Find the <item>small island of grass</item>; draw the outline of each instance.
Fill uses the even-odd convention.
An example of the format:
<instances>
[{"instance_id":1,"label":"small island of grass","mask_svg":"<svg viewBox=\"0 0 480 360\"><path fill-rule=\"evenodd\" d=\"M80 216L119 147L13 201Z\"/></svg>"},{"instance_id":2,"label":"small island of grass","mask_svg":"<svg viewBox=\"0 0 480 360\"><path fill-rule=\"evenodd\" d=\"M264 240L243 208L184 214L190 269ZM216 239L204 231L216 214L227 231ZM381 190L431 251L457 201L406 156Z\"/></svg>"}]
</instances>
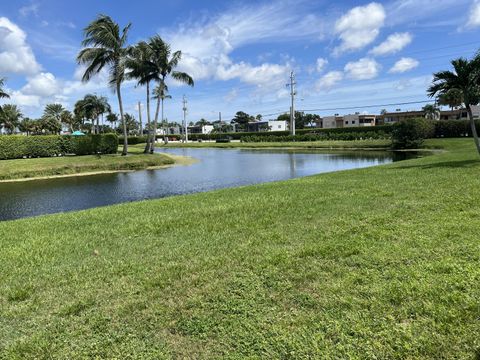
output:
<instances>
[{"instance_id":1,"label":"small island of grass","mask_svg":"<svg viewBox=\"0 0 480 360\"><path fill-rule=\"evenodd\" d=\"M121 156L116 154L110 155L101 155L71 156L25 159L5 160L0 162L0 182L41 179L55 177L99 174L100 173L130 171L171 166L177 163L182 164L188 163L187 159L172 156L164 154L145 154L139 152L133 153L128 156Z\"/></svg>"}]
</instances>

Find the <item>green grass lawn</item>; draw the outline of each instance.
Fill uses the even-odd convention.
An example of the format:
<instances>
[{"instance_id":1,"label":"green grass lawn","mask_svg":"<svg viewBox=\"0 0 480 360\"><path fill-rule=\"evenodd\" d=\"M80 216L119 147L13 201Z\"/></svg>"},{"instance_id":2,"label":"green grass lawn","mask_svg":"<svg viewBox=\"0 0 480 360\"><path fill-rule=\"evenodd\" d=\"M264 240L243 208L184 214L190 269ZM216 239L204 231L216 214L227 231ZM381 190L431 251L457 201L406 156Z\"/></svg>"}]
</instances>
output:
<instances>
[{"instance_id":1,"label":"green grass lawn","mask_svg":"<svg viewBox=\"0 0 480 360\"><path fill-rule=\"evenodd\" d=\"M292 142L271 142L261 143L263 142L251 143L234 142L226 143L204 142L191 141L187 143L175 142L169 142L166 146L161 143L157 145L158 148L167 147L206 147L229 148L273 148L277 147L284 148L293 147L297 148L330 149L350 149L354 148L375 149L382 148L380 149L390 148L391 144L391 140L366 140L344 141L338 141L326 140L324 141ZM144 145L134 145L134 147L143 149Z\"/></svg>"},{"instance_id":2,"label":"green grass lawn","mask_svg":"<svg viewBox=\"0 0 480 360\"><path fill-rule=\"evenodd\" d=\"M132 149L133 155L123 157L119 155L83 156L74 156L43 158L7 160L0 160L0 180L28 179L31 178L78 174L84 173L104 171L137 170L152 167L173 164L174 160L169 156L161 154L149 155L144 155L139 153L138 149Z\"/></svg>"},{"instance_id":3,"label":"green grass lawn","mask_svg":"<svg viewBox=\"0 0 480 360\"><path fill-rule=\"evenodd\" d=\"M478 359L480 355L480 160L470 139L428 141L431 147L445 147L448 151L425 157L377 167L325 174L293 180L106 207L84 211L0 223L0 359L48 359L107 358L130 359L182 358L351 359Z\"/></svg>"}]
</instances>

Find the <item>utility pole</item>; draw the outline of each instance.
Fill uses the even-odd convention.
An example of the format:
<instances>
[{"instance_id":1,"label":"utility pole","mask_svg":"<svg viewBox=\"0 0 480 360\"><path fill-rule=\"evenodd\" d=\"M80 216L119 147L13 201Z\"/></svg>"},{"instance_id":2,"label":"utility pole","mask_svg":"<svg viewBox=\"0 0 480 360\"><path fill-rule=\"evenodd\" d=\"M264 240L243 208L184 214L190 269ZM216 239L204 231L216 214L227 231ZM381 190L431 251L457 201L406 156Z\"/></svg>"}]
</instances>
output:
<instances>
[{"instance_id":1,"label":"utility pole","mask_svg":"<svg viewBox=\"0 0 480 360\"><path fill-rule=\"evenodd\" d=\"M221 124L222 119L221 112L219 112L219 121Z\"/></svg>"},{"instance_id":2,"label":"utility pole","mask_svg":"<svg viewBox=\"0 0 480 360\"><path fill-rule=\"evenodd\" d=\"M142 123L142 121L141 104L139 100L138 105L139 120L140 132L140 136L144 135L143 134Z\"/></svg>"},{"instance_id":3,"label":"utility pole","mask_svg":"<svg viewBox=\"0 0 480 360\"><path fill-rule=\"evenodd\" d=\"M183 95L183 112L184 122L185 140L186 144L188 141L188 135L187 122L186 118L187 108L187 101L185 95Z\"/></svg>"},{"instance_id":4,"label":"utility pole","mask_svg":"<svg viewBox=\"0 0 480 360\"><path fill-rule=\"evenodd\" d=\"M296 86L295 78L295 74L292 70L290 76L290 83L286 85L291 87L290 88L291 101L290 114L290 131L291 135L295 136L295 114L294 101L296 93L295 90L295 84Z\"/></svg>"}]
</instances>

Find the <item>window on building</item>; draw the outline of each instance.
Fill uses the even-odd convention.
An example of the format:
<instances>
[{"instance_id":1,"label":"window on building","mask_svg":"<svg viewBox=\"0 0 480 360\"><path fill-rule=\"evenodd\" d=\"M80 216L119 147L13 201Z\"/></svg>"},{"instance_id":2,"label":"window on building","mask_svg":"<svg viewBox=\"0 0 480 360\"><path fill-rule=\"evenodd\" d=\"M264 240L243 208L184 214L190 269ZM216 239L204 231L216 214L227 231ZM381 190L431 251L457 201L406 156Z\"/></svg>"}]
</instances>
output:
<instances>
[{"instance_id":1,"label":"window on building","mask_svg":"<svg viewBox=\"0 0 480 360\"><path fill-rule=\"evenodd\" d=\"M348 121L344 122L348 125Z\"/></svg>"},{"instance_id":2,"label":"window on building","mask_svg":"<svg viewBox=\"0 0 480 360\"><path fill-rule=\"evenodd\" d=\"M353 119L352 124L355 124L355 120L354 121Z\"/></svg>"}]
</instances>

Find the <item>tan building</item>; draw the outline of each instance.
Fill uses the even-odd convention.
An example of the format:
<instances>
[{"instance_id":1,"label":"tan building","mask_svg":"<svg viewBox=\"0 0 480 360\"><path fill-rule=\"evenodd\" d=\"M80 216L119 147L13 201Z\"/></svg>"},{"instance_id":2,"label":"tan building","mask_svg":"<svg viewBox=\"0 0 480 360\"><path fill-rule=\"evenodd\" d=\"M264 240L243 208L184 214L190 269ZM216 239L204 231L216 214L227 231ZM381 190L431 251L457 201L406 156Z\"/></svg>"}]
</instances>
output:
<instances>
[{"instance_id":1,"label":"tan building","mask_svg":"<svg viewBox=\"0 0 480 360\"><path fill-rule=\"evenodd\" d=\"M376 115L358 114L350 114L352 115L347 115L343 116L343 127L358 127L371 126L375 126L376 119Z\"/></svg>"}]
</instances>

